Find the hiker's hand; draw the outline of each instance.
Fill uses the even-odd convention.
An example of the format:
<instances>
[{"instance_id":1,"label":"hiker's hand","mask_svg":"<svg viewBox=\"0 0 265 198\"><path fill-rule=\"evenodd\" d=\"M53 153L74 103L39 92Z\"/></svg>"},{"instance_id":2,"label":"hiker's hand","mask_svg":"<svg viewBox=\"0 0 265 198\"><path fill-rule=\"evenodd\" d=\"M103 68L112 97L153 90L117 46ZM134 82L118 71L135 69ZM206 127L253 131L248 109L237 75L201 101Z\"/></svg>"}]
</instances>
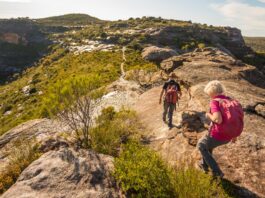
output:
<instances>
[{"instance_id":1,"label":"hiker's hand","mask_svg":"<svg viewBox=\"0 0 265 198\"><path fill-rule=\"evenodd\" d=\"M230 141L233 143L235 143L237 140L237 138L234 138Z\"/></svg>"},{"instance_id":2,"label":"hiker's hand","mask_svg":"<svg viewBox=\"0 0 265 198\"><path fill-rule=\"evenodd\" d=\"M205 116L207 119L210 119L211 114L210 113L206 113Z\"/></svg>"}]
</instances>

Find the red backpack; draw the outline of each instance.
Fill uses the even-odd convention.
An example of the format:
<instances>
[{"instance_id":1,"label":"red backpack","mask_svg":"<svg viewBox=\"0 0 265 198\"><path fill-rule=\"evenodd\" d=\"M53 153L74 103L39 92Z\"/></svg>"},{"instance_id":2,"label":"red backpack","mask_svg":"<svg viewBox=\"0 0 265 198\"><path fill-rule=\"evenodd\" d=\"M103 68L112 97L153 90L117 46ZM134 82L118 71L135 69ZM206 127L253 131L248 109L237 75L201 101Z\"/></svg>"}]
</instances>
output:
<instances>
[{"instance_id":1,"label":"red backpack","mask_svg":"<svg viewBox=\"0 0 265 198\"><path fill-rule=\"evenodd\" d=\"M175 85L168 85L167 89L166 90L166 96L165 98L167 103L174 104L176 104L178 100L178 93L177 86Z\"/></svg>"},{"instance_id":2,"label":"red backpack","mask_svg":"<svg viewBox=\"0 0 265 198\"><path fill-rule=\"evenodd\" d=\"M222 132L226 136L231 139L237 137L242 133L244 125L244 115L243 110L241 105L237 100L231 99L220 99L216 98L218 99L213 99L219 102L219 104L222 116L223 121L222 122L220 126L219 124L221 134Z\"/></svg>"}]
</instances>

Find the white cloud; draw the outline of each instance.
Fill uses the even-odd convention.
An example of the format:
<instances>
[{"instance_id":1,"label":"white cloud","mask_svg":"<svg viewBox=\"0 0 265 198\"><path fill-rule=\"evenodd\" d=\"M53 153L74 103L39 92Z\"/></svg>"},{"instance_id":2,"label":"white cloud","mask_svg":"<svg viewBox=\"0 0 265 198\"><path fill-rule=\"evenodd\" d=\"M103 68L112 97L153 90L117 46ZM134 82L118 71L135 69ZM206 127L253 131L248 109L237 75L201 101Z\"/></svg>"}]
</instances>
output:
<instances>
[{"instance_id":1,"label":"white cloud","mask_svg":"<svg viewBox=\"0 0 265 198\"><path fill-rule=\"evenodd\" d=\"M241 2L237 0L229 0L222 4L212 4L211 7L215 10L222 14L230 25L232 24L243 30L243 32L263 32L264 36L265 34L265 21L264 23L265 15L265 7L254 6ZM264 2L265 2L265 0L259 0Z\"/></svg>"},{"instance_id":2,"label":"white cloud","mask_svg":"<svg viewBox=\"0 0 265 198\"><path fill-rule=\"evenodd\" d=\"M257 0L263 3L265 3L265 0Z\"/></svg>"},{"instance_id":3,"label":"white cloud","mask_svg":"<svg viewBox=\"0 0 265 198\"><path fill-rule=\"evenodd\" d=\"M30 0L0 0L0 2L7 2L14 3L12 2L19 3L28 3L32 1Z\"/></svg>"}]
</instances>

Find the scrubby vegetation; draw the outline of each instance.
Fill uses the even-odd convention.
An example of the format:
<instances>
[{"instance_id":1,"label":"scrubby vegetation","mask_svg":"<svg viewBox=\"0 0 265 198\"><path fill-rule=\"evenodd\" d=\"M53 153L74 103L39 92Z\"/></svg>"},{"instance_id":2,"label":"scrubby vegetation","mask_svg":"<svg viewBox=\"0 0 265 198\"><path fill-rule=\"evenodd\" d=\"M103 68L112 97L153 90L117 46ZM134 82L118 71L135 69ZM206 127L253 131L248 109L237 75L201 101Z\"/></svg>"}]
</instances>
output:
<instances>
[{"instance_id":1,"label":"scrubby vegetation","mask_svg":"<svg viewBox=\"0 0 265 198\"><path fill-rule=\"evenodd\" d=\"M92 79L97 75L100 82L98 85L103 86L119 78L120 72L121 52L105 52L85 53L79 56L69 53L63 49L57 48L52 54L41 60L39 66L31 68L24 72L21 78L5 86L0 87L0 96L2 105L0 117L1 128L0 129L0 134L22 122L31 119L42 117L42 108L49 94L56 85L58 83L63 83L65 80L84 75L88 78ZM22 91L22 88L28 85L32 88L36 89L36 92L26 96ZM7 109L13 112L9 115L5 115ZM16 119L14 119L14 115L17 115Z\"/></svg>"},{"instance_id":2,"label":"scrubby vegetation","mask_svg":"<svg viewBox=\"0 0 265 198\"><path fill-rule=\"evenodd\" d=\"M137 139L137 138L142 130L141 125L138 120L135 112L130 110L123 109L117 113L112 106L107 108L102 110L102 114L98 117L96 124L98 125L91 130L91 134L92 148L98 152L114 156L118 156L120 149L122 143L125 143L131 139Z\"/></svg>"},{"instance_id":3,"label":"scrubby vegetation","mask_svg":"<svg viewBox=\"0 0 265 198\"><path fill-rule=\"evenodd\" d=\"M132 197L176 197L173 184L170 181L170 177L171 177L169 169L166 164L157 154L145 147L136 142L131 142L122 146L122 152L119 158L116 158L115 163L115 170L114 175L118 183L121 187L124 193L125 193Z\"/></svg>"},{"instance_id":4,"label":"scrubby vegetation","mask_svg":"<svg viewBox=\"0 0 265 198\"><path fill-rule=\"evenodd\" d=\"M126 61L124 66L124 70L126 71L133 70L138 70L140 69L145 70L150 72L151 71L157 71L158 69L157 65L148 61L142 59L140 51L130 50L130 49L126 51Z\"/></svg>"},{"instance_id":5,"label":"scrubby vegetation","mask_svg":"<svg viewBox=\"0 0 265 198\"><path fill-rule=\"evenodd\" d=\"M39 147L37 143L33 140L30 140L22 138L22 139L17 140L13 143L10 146L7 154L9 155L8 159L9 161L8 165L4 168L4 170L0 172L0 194L1 194L7 190L11 185L15 183L21 172L30 164L41 156L41 152L39 151Z\"/></svg>"},{"instance_id":6,"label":"scrubby vegetation","mask_svg":"<svg viewBox=\"0 0 265 198\"><path fill-rule=\"evenodd\" d=\"M145 129L139 122L136 115L133 111L123 109L117 113L112 106L102 110L102 114L97 119L96 127L91 130L92 148L97 152L115 156L114 169L113 175L123 192L129 197L189 197L193 198L202 197L228 197L232 194L229 192L230 186L228 185L224 186L216 180L213 180L211 175L207 175L191 166L187 166L183 163L179 163L177 166L173 167L167 164L155 151L151 150L148 146L141 143L141 139Z\"/></svg>"},{"instance_id":7,"label":"scrubby vegetation","mask_svg":"<svg viewBox=\"0 0 265 198\"><path fill-rule=\"evenodd\" d=\"M122 61L122 54L121 50L104 52L103 51L89 52L83 53L78 56L58 46L53 46L52 52L38 63L38 66L27 69L19 78L19 79L7 85L0 86L0 98L1 102L0 111L0 134L17 125L28 120L45 116L45 117L49 115L44 112L45 106L50 107L46 102L51 99L53 100L55 91L59 89L61 85L67 86L71 80L84 77L94 83L95 87L94 88L86 91L92 91L91 96L92 98L99 97L104 93L104 87L110 83L118 79L121 73L120 69L120 65ZM142 59L140 53L132 50L125 53L129 57L125 65L125 70L127 71L132 69L141 68L149 70L156 70L156 65ZM25 95L21 89L26 86L30 86L30 90L34 90L31 94ZM9 110L12 114L6 114ZM13 119L15 115L17 119Z\"/></svg>"},{"instance_id":8,"label":"scrubby vegetation","mask_svg":"<svg viewBox=\"0 0 265 198\"><path fill-rule=\"evenodd\" d=\"M137 142L130 142L122 146L122 153L115 161L115 170L114 175L122 189L129 197L188 197L192 198L203 197L230 197L220 185L219 185L217 181L212 180L211 176L204 173L192 167L185 167L183 164L176 168L172 168L163 161L160 156L153 151Z\"/></svg>"},{"instance_id":9,"label":"scrubby vegetation","mask_svg":"<svg viewBox=\"0 0 265 198\"><path fill-rule=\"evenodd\" d=\"M84 14L65 14L67 15L56 16L44 18L38 19L36 20L39 24L49 26L82 26L101 22L101 20L91 16Z\"/></svg>"},{"instance_id":10,"label":"scrubby vegetation","mask_svg":"<svg viewBox=\"0 0 265 198\"><path fill-rule=\"evenodd\" d=\"M79 145L84 148L90 148L91 144L90 132L90 128L92 123L92 118L90 114L91 110L91 98L89 93L102 85L99 77L95 75L95 76L89 78L87 77L77 77L68 79L62 82L56 83L54 87L50 91L48 96L44 102L44 108L42 113L47 116L49 115L58 117L62 122L68 125L71 130L75 131L75 136L78 141Z\"/></svg>"}]
</instances>

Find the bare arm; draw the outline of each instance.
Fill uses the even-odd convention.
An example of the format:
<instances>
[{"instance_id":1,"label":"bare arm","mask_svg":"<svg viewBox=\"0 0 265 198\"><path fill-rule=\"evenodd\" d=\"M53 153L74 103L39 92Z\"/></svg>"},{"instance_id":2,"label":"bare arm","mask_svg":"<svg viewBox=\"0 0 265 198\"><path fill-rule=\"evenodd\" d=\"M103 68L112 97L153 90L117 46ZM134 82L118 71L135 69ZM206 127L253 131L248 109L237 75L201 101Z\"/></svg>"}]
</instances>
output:
<instances>
[{"instance_id":1,"label":"bare arm","mask_svg":"<svg viewBox=\"0 0 265 198\"><path fill-rule=\"evenodd\" d=\"M183 96L182 95L182 92L180 90L179 92L179 97Z\"/></svg>"},{"instance_id":2,"label":"bare arm","mask_svg":"<svg viewBox=\"0 0 265 198\"><path fill-rule=\"evenodd\" d=\"M219 124L223 123L222 122L222 116L220 112L216 112L212 114L211 113L207 113L206 116L208 118L213 122Z\"/></svg>"},{"instance_id":3,"label":"bare arm","mask_svg":"<svg viewBox=\"0 0 265 198\"><path fill-rule=\"evenodd\" d=\"M159 103L160 104L161 104L163 95L164 95L165 90L163 88L160 94Z\"/></svg>"}]
</instances>

